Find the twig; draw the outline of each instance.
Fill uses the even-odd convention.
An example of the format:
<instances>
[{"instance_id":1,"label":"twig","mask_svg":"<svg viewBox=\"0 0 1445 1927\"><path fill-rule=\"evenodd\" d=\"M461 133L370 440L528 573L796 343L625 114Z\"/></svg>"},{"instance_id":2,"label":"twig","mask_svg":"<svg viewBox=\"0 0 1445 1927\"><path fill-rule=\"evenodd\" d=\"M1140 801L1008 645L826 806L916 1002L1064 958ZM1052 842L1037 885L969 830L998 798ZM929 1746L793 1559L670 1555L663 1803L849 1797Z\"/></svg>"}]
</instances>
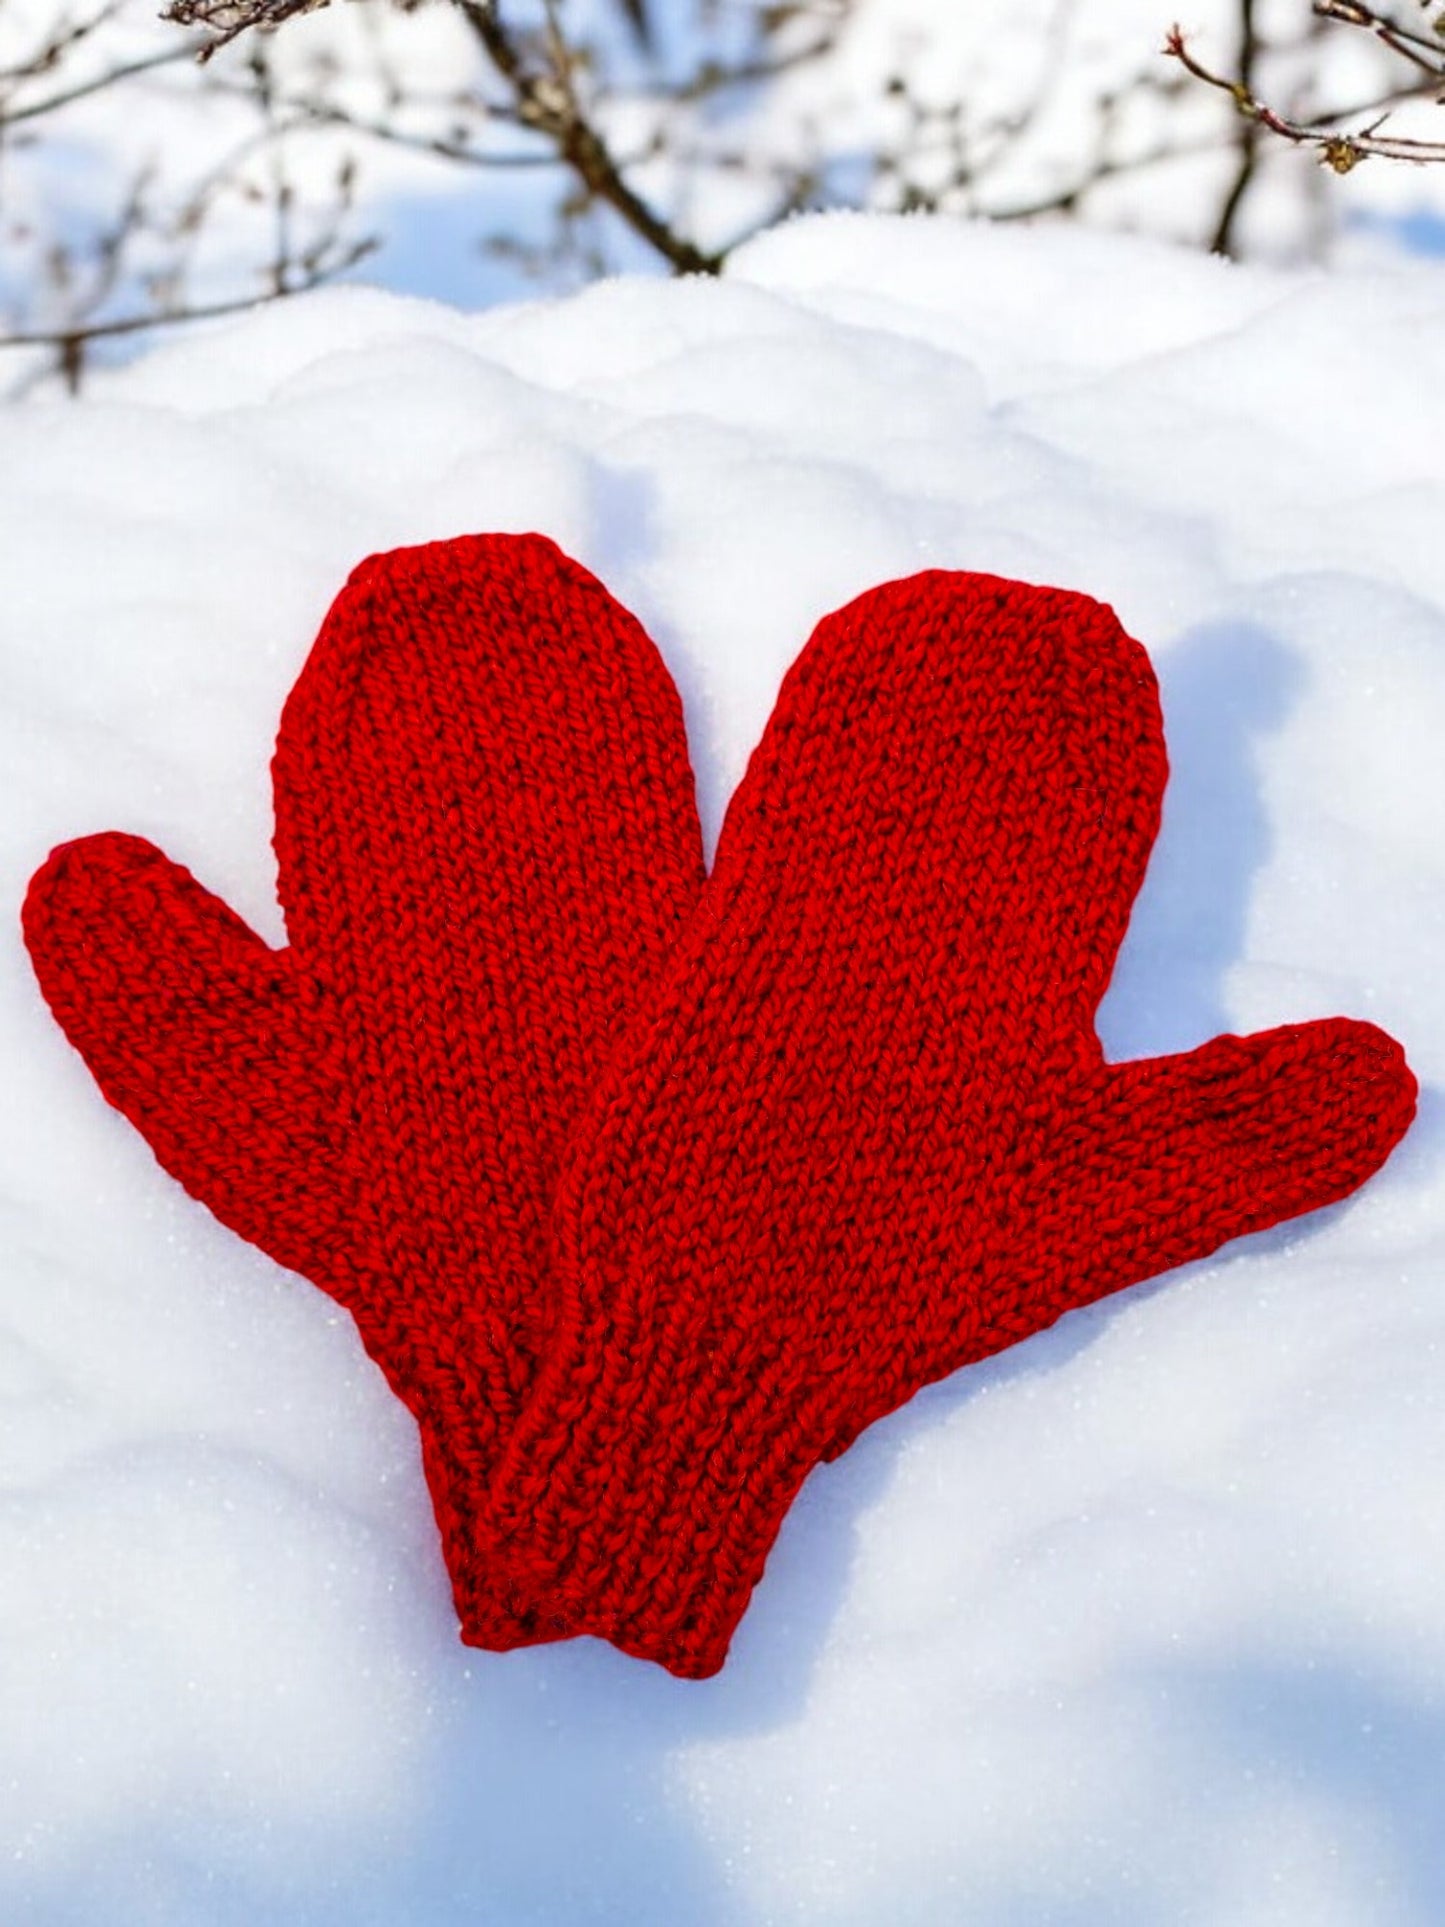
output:
<instances>
[{"instance_id":1,"label":"twig","mask_svg":"<svg viewBox=\"0 0 1445 1927\"><path fill-rule=\"evenodd\" d=\"M552 6L548 6L548 41L554 55L550 72L533 73L501 18L495 0L457 0L458 6L498 74L507 83L517 102L520 121L551 139L559 158L577 175L587 195L608 205L679 273L718 274L724 262L721 253L704 251L673 229L625 180L620 165L577 102L571 67Z\"/></svg>"},{"instance_id":2,"label":"twig","mask_svg":"<svg viewBox=\"0 0 1445 1927\"><path fill-rule=\"evenodd\" d=\"M1426 37L1387 18L1359 0L1313 0L1313 12L1320 18L1362 28L1374 35L1392 51L1415 64L1437 81L1445 76L1445 50L1439 38Z\"/></svg>"},{"instance_id":3,"label":"twig","mask_svg":"<svg viewBox=\"0 0 1445 1927\"><path fill-rule=\"evenodd\" d=\"M325 5L327 0L171 0L161 17L182 26L200 25L212 30L215 37L203 43L196 51L195 58L204 65L222 48L251 28L275 28L287 20Z\"/></svg>"},{"instance_id":4,"label":"twig","mask_svg":"<svg viewBox=\"0 0 1445 1927\"><path fill-rule=\"evenodd\" d=\"M20 108L9 108L0 102L0 127L13 126L48 114L140 74L181 61L195 59L195 47L180 46L121 65L83 82Z\"/></svg>"},{"instance_id":5,"label":"twig","mask_svg":"<svg viewBox=\"0 0 1445 1927\"><path fill-rule=\"evenodd\" d=\"M1210 252L1229 258L1234 252L1234 232L1243 203L1256 175L1258 166L1260 125L1257 120L1246 119L1240 128L1238 142L1238 166L1225 198L1210 244ZM1256 13L1256 0L1240 0L1240 33L1239 78L1244 89L1252 95L1260 49Z\"/></svg>"},{"instance_id":6,"label":"twig","mask_svg":"<svg viewBox=\"0 0 1445 1927\"><path fill-rule=\"evenodd\" d=\"M86 348L95 342L128 336L150 330L236 315L318 288L351 268L378 245L374 238L366 238L304 280L280 287L271 287L248 296L154 312L140 313L76 326L16 331L0 335L0 349L45 348L55 350L69 386L77 386Z\"/></svg>"},{"instance_id":7,"label":"twig","mask_svg":"<svg viewBox=\"0 0 1445 1927\"><path fill-rule=\"evenodd\" d=\"M109 0L100 12L71 26L57 29L51 38L35 53L13 66L0 68L0 85L26 81L53 70L65 53L89 37L115 17L123 0Z\"/></svg>"},{"instance_id":8,"label":"twig","mask_svg":"<svg viewBox=\"0 0 1445 1927\"><path fill-rule=\"evenodd\" d=\"M575 79L577 61L560 22L555 0L544 0L546 64L536 69L499 13L498 0L456 0L457 7L513 100L515 121L549 141L555 158L571 169L586 197L607 205L679 273L718 274L723 255L702 249L670 225L626 180L624 168L579 102ZM218 34L199 51L203 60L251 27L272 28L326 0L171 0L164 17L180 23L210 25Z\"/></svg>"},{"instance_id":9,"label":"twig","mask_svg":"<svg viewBox=\"0 0 1445 1927\"><path fill-rule=\"evenodd\" d=\"M1209 69L1191 53L1182 30L1176 26L1167 35L1164 52L1177 60L1196 79L1229 95L1240 114L1289 142L1316 149L1322 161L1338 173L1347 173L1364 158L1379 157L1418 163L1445 161L1445 141L1426 141L1380 133L1380 119L1360 131L1348 132L1328 124L1346 116L1331 114L1312 124L1288 118L1257 97L1241 80L1231 80Z\"/></svg>"},{"instance_id":10,"label":"twig","mask_svg":"<svg viewBox=\"0 0 1445 1927\"><path fill-rule=\"evenodd\" d=\"M1092 165L1088 173L1068 186L1032 201L985 209L984 218L1002 223L1025 221L1048 213L1072 212L1086 193L1099 183L1140 172L1178 160L1219 152L1223 144L1219 135L1162 144L1136 155L1099 161Z\"/></svg>"},{"instance_id":11,"label":"twig","mask_svg":"<svg viewBox=\"0 0 1445 1927\"><path fill-rule=\"evenodd\" d=\"M558 157L550 147L540 147L530 152L490 152L467 145L461 139L407 132L385 121L370 118L334 103L292 96L276 96L275 107L295 117L292 128L308 124L335 127L411 151L479 169L530 169L556 167ZM234 98L254 99L254 89L213 79L212 91Z\"/></svg>"}]
</instances>

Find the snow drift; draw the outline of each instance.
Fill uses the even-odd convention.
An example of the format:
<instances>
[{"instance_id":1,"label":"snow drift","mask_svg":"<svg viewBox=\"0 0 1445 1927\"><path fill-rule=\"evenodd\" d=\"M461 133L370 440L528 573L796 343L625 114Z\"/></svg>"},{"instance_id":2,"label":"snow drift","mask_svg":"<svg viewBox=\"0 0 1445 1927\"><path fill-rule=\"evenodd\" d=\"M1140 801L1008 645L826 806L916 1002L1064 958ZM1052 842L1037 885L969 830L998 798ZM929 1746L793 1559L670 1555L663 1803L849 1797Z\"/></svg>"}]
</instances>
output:
<instances>
[{"instance_id":1,"label":"snow drift","mask_svg":"<svg viewBox=\"0 0 1445 1927\"><path fill-rule=\"evenodd\" d=\"M1160 672L1173 774L1160 841L1101 1020L1112 1056L1184 1049L1211 1034L1335 1012L1371 1018L1403 1040L1424 1086L1420 1120L1387 1169L1355 1199L1097 1307L925 1394L808 1482L721 1678L684 1685L589 1641L496 1657L457 1644L413 1433L336 1306L215 1226L105 1106L42 1007L12 917L0 985L9 1094L0 1146L7 1251L0 1314L0 1914L33 1923L820 1922L1437 1922L1445 1908L1444 1404L1436 1384L1445 1336L1445 756L1445 401L1429 375L1445 307L1445 271L1330 277L1243 270L1127 240L828 216L753 243L721 284L627 281L479 316L347 288L172 342L72 404L38 399L9 410L0 485L0 723L9 775L0 875L11 906L52 843L101 827L151 836L276 942L267 763L279 709L335 588L367 551L477 529L542 529L599 574L656 637L682 690L709 837L789 663L819 615L878 581L926 567L978 568L1083 590L1113 604Z\"/></svg>"}]
</instances>

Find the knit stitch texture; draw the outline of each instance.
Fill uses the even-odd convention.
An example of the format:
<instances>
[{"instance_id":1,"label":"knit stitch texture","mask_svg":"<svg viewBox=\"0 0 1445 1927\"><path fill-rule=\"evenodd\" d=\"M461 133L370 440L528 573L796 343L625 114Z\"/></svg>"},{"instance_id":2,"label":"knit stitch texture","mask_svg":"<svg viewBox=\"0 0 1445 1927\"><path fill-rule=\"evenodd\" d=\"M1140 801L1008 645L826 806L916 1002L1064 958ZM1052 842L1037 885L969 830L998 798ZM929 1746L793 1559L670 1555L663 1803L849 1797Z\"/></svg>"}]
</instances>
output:
<instances>
[{"instance_id":1,"label":"knit stitch texture","mask_svg":"<svg viewBox=\"0 0 1445 1927\"><path fill-rule=\"evenodd\" d=\"M541 537L473 537L371 559L338 597L284 713L274 765L279 886L291 947L274 953L188 874L141 840L109 834L61 847L32 882L23 921L43 993L109 1099L143 1131L162 1164L226 1223L339 1299L417 1422L465 1639L490 1648L592 1632L687 1677L716 1671L792 1499L811 1468L926 1383L1034 1332L1074 1307L1348 1193L1377 1168L1410 1122L1416 1087L1397 1044L1369 1024L1327 1018L1130 1065L1106 1065L1093 1024L1157 829L1167 768L1153 671L1108 610L1080 595L934 571L874 590L823 621L788 676L704 879L679 700L653 646L597 581Z\"/></svg>"},{"instance_id":2,"label":"knit stitch texture","mask_svg":"<svg viewBox=\"0 0 1445 1927\"><path fill-rule=\"evenodd\" d=\"M661 984L609 1069L563 1182L557 1210L556 1320L533 1392L510 1439L494 1492L498 1552L562 1633L595 1632L684 1676L716 1671L790 1502L810 1469L926 1384L1049 1325L1066 1311L1352 1191L1381 1163L1412 1118L1416 1086L1397 1044L1371 1025L1338 1018L1216 1041L1178 1057L1106 1065L1093 1024L1156 833L1167 770L1156 686L1147 657L1106 608L1078 595L973 575L929 572L873 590L822 622L792 671L726 820L712 877Z\"/></svg>"},{"instance_id":3,"label":"knit stitch texture","mask_svg":"<svg viewBox=\"0 0 1445 1927\"><path fill-rule=\"evenodd\" d=\"M160 1163L226 1224L347 1306L369 1351L415 1416L459 1614L469 1636L506 1646L535 1635L505 1618L475 1526L496 1456L534 1373L549 1308L543 1288L551 1200L563 1145L631 1007L659 973L702 883L702 856L679 699L651 642L597 581L543 537L474 537L373 557L359 567L335 602L284 711L273 764L278 885L291 947L275 953L188 873L141 839L109 833L61 846L33 880L24 909L24 932L45 998L107 1097L145 1135Z\"/></svg>"}]
</instances>

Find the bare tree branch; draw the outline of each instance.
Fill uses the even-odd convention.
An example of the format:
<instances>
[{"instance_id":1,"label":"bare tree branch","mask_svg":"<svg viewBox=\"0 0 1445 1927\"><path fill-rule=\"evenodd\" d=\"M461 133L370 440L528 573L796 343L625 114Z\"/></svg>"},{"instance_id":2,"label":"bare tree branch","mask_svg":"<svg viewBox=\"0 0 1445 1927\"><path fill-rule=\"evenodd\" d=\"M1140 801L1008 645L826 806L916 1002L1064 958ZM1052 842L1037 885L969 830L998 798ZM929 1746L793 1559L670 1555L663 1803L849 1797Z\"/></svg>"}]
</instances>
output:
<instances>
[{"instance_id":1,"label":"bare tree branch","mask_svg":"<svg viewBox=\"0 0 1445 1927\"><path fill-rule=\"evenodd\" d=\"M473 146L462 139L410 133L391 122L364 115L336 104L297 96L283 96L276 104L293 117L293 125L308 124L352 132L380 142L467 167L488 170L534 170L556 167L558 158L551 148L539 148L530 152L495 152ZM216 91L238 93L244 90L222 87Z\"/></svg>"},{"instance_id":2,"label":"bare tree branch","mask_svg":"<svg viewBox=\"0 0 1445 1927\"><path fill-rule=\"evenodd\" d=\"M275 28L288 20L326 5L328 0L172 0L161 17L183 26L199 25L211 29L215 37L199 46L196 59L203 64L241 34L253 28Z\"/></svg>"},{"instance_id":3,"label":"bare tree branch","mask_svg":"<svg viewBox=\"0 0 1445 1927\"><path fill-rule=\"evenodd\" d=\"M68 51L93 35L115 17L123 0L107 0L107 4L96 14L73 24L63 24L52 31L37 51L13 66L0 68L0 86L32 79L55 68Z\"/></svg>"},{"instance_id":4,"label":"bare tree branch","mask_svg":"<svg viewBox=\"0 0 1445 1927\"><path fill-rule=\"evenodd\" d=\"M725 251L705 248L670 222L628 179L636 163L618 157L580 94L581 62L563 27L554 0L544 0L545 27L539 50L524 44L504 18L499 0L453 0L506 92L515 123L545 139L552 158L573 173L584 206L596 202L608 207L678 273L718 274ZM208 26L217 36L201 49L202 60L250 29L271 29L326 0L172 0L164 17L181 24ZM674 100L703 98L727 85L769 77L820 55L832 41L824 34L794 52L764 61L705 67L670 91ZM358 126L373 136L479 166L482 158L463 143L409 135L332 105L313 110L317 119Z\"/></svg>"},{"instance_id":5,"label":"bare tree branch","mask_svg":"<svg viewBox=\"0 0 1445 1927\"><path fill-rule=\"evenodd\" d=\"M265 61L258 55L249 63L247 87L237 90L254 114L254 125L208 166L178 203L160 189L156 159L140 165L112 209L79 237L35 235L29 247L34 265L30 290L11 273L11 314L0 318L0 349L51 349L54 367L73 391L79 384L93 345L159 328L241 311L322 285L353 268L377 243L348 232L353 198L353 164L344 158L330 203L301 207L286 166L285 138L308 125L278 101ZM74 85L53 85L53 76L114 17L111 7L75 27L63 22L10 78L10 98L0 91L0 139L19 122L33 129L106 89L135 86L139 77L195 56L195 47L168 48L138 60L111 63ZM270 252L256 270L261 283L235 293L192 290L192 264L201 234L214 209L226 197L270 210ZM17 104L13 92L35 77L52 77L51 92ZM21 221L0 232L0 243L21 248L30 229Z\"/></svg>"},{"instance_id":6,"label":"bare tree branch","mask_svg":"<svg viewBox=\"0 0 1445 1927\"><path fill-rule=\"evenodd\" d=\"M1198 81L1228 96L1257 136L1261 130L1297 146L1313 149L1324 164L1343 175L1366 159L1374 157L1420 164L1445 162L1445 140L1427 140L1382 132L1389 114L1399 103L1429 95L1437 99L1445 77L1445 25L1433 40L1408 29L1360 0L1314 0L1313 11L1321 19L1364 30L1420 70L1425 78L1385 92L1370 102L1303 120L1285 114L1259 96L1252 71L1242 68L1233 78L1211 69L1193 53L1181 28L1176 25L1167 34L1164 51ZM1363 128L1352 129L1343 124L1366 115L1374 116Z\"/></svg>"},{"instance_id":7,"label":"bare tree branch","mask_svg":"<svg viewBox=\"0 0 1445 1927\"><path fill-rule=\"evenodd\" d=\"M1179 160L1222 153L1225 145L1221 137L1215 135L1187 141L1163 143L1136 154L1094 162L1068 185L1028 201L1003 204L990 208L987 218L1002 223L1018 223L1049 214L1075 212L1082 198L1095 187L1108 181L1133 176Z\"/></svg>"},{"instance_id":8,"label":"bare tree branch","mask_svg":"<svg viewBox=\"0 0 1445 1927\"><path fill-rule=\"evenodd\" d=\"M20 330L0 335L0 349L45 348L55 351L58 367L72 393L79 387L88 347L96 342L121 338L150 330L209 320L251 311L287 297L315 290L357 264L377 243L370 239L355 244L343 254L282 286L274 285L248 296L146 312L69 327Z\"/></svg>"},{"instance_id":9,"label":"bare tree branch","mask_svg":"<svg viewBox=\"0 0 1445 1927\"><path fill-rule=\"evenodd\" d=\"M1244 201L1257 174L1260 130L1258 121L1246 118L1241 125L1238 138L1238 163L1210 243L1210 252L1227 257L1233 255L1235 229ZM1238 61L1241 85L1248 91L1253 91L1261 48L1258 31L1256 0L1240 0L1240 47Z\"/></svg>"},{"instance_id":10,"label":"bare tree branch","mask_svg":"<svg viewBox=\"0 0 1445 1927\"><path fill-rule=\"evenodd\" d=\"M620 166L579 102L575 85L575 67L551 5L547 9L550 65L539 73L530 68L518 44L501 19L497 0L457 0L458 6L497 72L512 90L521 122L546 136L590 196L608 205L679 273L718 274L722 268L722 255L704 250L672 228L627 182Z\"/></svg>"},{"instance_id":11,"label":"bare tree branch","mask_svg":"<svg viewBox=\"0 0 1445 1927\"><path fill-rule=\"evenodd\" d=\"M1268 94L1277 72L1300 72L1305 43L1263 41L1260 0L1237 0L1236 75L1213 72L1174 29L1167 48L1175 65L1140 68L1097 94L1067 172L1042 191L1030 156L1065 83L1078 90L1073 0L1055 0L1026 86L999 112L964 89L943 89L923 40L878 74L879 133L850 148L814 93L765 142L737 134L751 97L826 59L861 0L689 0L690 35L677 36L652 0L612 0L577 17L562 0L449 0L464 33L458 87L418 90L377 8L362 16L376 27L376 56L353 66L325 49L276 69L266 36L327 0L170 0L168 20L203 31L188 43L137 55L121 10L145 0L89 0L98 11L78 21L64 16L26 58L0 72L0 153L13 181L47 152L39 131L111 89L208 97L218 109L198 165L160 154L104 218L50 237L23 217L0 229L0 246L23 267L4 266L0 346L51 348L68 380L78 379L91 344L281 299L346 271L375 244L354 239L355 184L382 146L479 173L548 174L541 225L508 209L479 245L529 273L573 278L616 267L623 237L634 237L677 274L715 274L748 237L803 209L859 205L1004 220L1083 212L1096 189L1192 157L1217 154L1227 177L1194 229L1220 253L1233 253L1270 134L1312 148L1340 171L1375 153L1417 160L1445 158L1445 144L1394 136L1382 123L1392 106L1445 87L1445 30L1359 0L1312 0L1317 33L1353 27L1401 60L1408 82L1353 110L1314 118L1275 109ZM1202 82L1236 110L1175 121L1175 107ZM737 205L731 233L703 229L691 209ZM237 290L233 263L236 233L244 236L247 284ZM329 150L336 160L332 202L315 165ZM184 86L175 78L190 57L201 67ZM711 181L726 194L694 198Z\"/></svg>"},{"instance_id":12,"label":"bare tree branch","mask_svg":"<svg viewBox=\"0 0 1445 1927\"><path fill-rule=\"evenodd\" d=\"M87 80L21 107L11 108L0 100L0 130L47 116L77 101L112 88L124 81L155 69L195 59L196 48L183 45L117 66Z\"/></svg>"},{"instance_id":13,"label":"bare tree branch","mask_svg":"<svg viewBox=\"0 0 1445 1927\"><path fill-rule=\"evenodd\" d=\"M1445 51L1438 36L1426 37L1389 19L1358 0L1314 0L1313 11L1319 18L1362 28L1371 33L1392 51L1409 60L1437 80L1445 73Z\"/></svg>"}]
</instances>

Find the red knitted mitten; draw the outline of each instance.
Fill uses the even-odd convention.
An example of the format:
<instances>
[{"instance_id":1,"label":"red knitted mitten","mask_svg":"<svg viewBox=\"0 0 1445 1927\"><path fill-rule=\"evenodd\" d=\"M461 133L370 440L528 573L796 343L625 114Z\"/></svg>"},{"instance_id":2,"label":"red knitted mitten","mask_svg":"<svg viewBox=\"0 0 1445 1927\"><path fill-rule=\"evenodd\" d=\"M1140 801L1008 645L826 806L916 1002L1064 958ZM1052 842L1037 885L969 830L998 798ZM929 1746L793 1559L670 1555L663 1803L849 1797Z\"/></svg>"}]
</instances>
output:
<instances>
[{"instance_id":1,"label":"red knitted mitten","mask_svg":"<svg viewBox=\"0 0 1445 1927\"><path fill-rule=\"evenodd\" d=\"M542 538L494 535L401 551L364 562L336 600L284 712L273 766L279 891L291 947L275 953L189 875L143 840L110 833L60 847L30 885L24 930L46 1000L109 1099L143 1132L161 1164L224 1222L346 1305L391 1385L415 1414L464 1636L506 1646L529 1637L493 1594L475 1522L495 1457L536 1368L551 1198L563 1143L641 989L656 979L702 884L702 857L679 702L653 645L592 576Z\"/></svg>"},{"instance_id":2,"label":"red knitted mitten","mask_svg":"<svg viewBox=\"0 0 1445 1927\"><path fill-rule=\"evenodd\" d=\"M1215 1041L1170 1059L1106 1065L1093 1023L1156 832L1166 771L1156 687L1147 658L1106 609L1079 595L933 571L874 590L824 621L792 671L726 820L713 876L656 992L608 1070L558 1195L557 1324L496 1478L495 1518L521 1599L530 1588L553 1633L595 1632L684 1676L716 1671L787 1508L809 1469L930 1381L1031 1334L1072 1308L1347 1194L1378 1167L1411 1120L1416 1086L1397 1045L1371 1025L1336 1018Z\"/></svg>"}]
</instances>

